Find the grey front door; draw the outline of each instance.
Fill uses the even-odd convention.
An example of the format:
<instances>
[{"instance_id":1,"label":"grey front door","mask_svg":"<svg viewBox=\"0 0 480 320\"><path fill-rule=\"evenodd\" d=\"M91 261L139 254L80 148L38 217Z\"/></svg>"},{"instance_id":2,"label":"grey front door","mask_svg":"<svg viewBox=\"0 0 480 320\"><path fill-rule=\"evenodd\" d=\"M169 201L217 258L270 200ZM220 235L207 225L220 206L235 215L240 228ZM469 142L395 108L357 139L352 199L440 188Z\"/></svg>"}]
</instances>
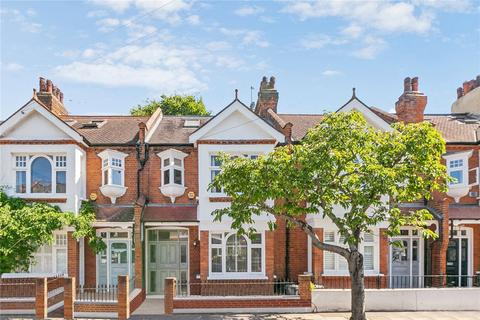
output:
<instances>
[{"instance_id":1,"label":"grey front door","mask_svg":"<svg viewBox=\"0 0 480 320\"><path fill-rule=\"evenodd\" d=\"M420 269L419 258L419 238L396 238L395 241L399 242L401 246L392 245L391 256L391 286L401 288L419 287L422 281L419 276Z\"/></svg>"},{"instance_id":2,"label":"grey front door","mask_svg":"<svg viewBox=\"0 0 480 320\"><path fill-rule=\"evenodd\" d=\"M166 277L175 277L177 280L177 285L180 291L186 286L188 270L187 248L188 244L188 232L185 230L157 230L148 230L148 267L147 274L148 278L147 293L154 295L162 295L164 292L164 282Z\"/></svg>"}]
</instances>

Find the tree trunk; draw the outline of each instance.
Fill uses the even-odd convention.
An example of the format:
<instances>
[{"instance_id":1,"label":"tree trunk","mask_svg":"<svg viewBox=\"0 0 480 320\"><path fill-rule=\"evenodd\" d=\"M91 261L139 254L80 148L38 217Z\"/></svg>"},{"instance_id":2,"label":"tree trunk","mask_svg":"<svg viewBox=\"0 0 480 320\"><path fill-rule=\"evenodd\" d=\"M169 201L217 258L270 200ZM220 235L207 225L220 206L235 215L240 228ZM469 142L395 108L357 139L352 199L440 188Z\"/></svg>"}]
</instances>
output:
<instances>
[{"instance_id":1,"label":"tree trunk","mask_svg":"<svg viewBox=\"0 0 480 320\"><path fill-rule=\"evenodd\" d=\"M348 262L351 282L351 310L352 314L350 320L366 320L365 309L364 270L363 261L363 256L359 251L354 251L350 254L350 258Z\"/></svg>"}]
</instances>

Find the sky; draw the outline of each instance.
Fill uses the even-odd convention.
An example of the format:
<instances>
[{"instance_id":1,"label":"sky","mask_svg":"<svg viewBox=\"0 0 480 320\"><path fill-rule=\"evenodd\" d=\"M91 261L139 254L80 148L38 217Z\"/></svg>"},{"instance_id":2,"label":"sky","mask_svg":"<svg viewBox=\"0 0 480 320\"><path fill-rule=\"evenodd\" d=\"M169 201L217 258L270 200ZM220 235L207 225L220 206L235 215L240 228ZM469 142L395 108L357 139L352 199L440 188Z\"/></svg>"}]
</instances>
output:
<instances>
[{"instance_id":1,"label":"sky","mask_svg":"<svg viewBox=\"0 0 480 320\"><path fill-rule=\"evenodd\" d=\"M427 113L448 113L456 95L456 87L480 74L480 0L326 1L207 1L167 0L1 1L0 119L5 119L31 98L33 88L38 88L38 76L50 78L64 93L66 106L71 114L128 114L129 109L150 99L158 98L163 94L192 94L203 98L208 110L216 113L233 100L235 88L239 90L240 99L247 104L255 100L262 76L275 76L280 98L278 108L279 113L319 113L336 110L350 99L354 87L359 98L366 104L391 111L402 92L404 77L419 76L419 89L428 96Z\"/></svg>"}]
</instances>

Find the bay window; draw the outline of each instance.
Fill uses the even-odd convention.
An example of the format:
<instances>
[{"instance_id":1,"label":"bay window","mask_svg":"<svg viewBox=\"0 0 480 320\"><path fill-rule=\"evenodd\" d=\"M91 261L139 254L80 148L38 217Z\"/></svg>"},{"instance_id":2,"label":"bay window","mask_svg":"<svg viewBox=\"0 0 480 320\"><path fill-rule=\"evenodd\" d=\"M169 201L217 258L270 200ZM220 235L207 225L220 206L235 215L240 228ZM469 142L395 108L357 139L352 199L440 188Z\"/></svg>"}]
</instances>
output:
<instances>
[{"instance_id":1,"label":"bay window","mask_svg":"<svg viewBox=\"0 0 480 320\"><path fill-rule=\"evenodd\" d=\"M210 182L213 182L215 176L219 174L221 170L220 168L221 166L221 161L219 156L215 154L211 154L213 155L210 155L210 168L209 166L210 174ZM258 155L257 154L237 153L231 153L231 157L233 158L242 157L249 158L253 160L257 159ZM219 194L224 193L222 192L224 191L219 188L211 188L209 193Z\"/></svg>"},{"instance_id":2,"label":"bay window","mask_svg":"<svg viewBox=\"0 0 480 320\"><path fill-rule=\"evenodd\" d=\"M365 233L363 236L363 240L359 247L359 251L362 252L364 261L364 271L375 273L378 253L378 247L373 233ZM348 274L348 263L345 258L336 253L324 250L323 252L324 260L324 269L326 274ZM344 243L345 238L335 231L324 231L324 241L325 243L343 247L347 247L348 245Z\"/></svg>"},{"instance_id":3,"label":"bay window","mask_svg":"<svg viewBox=\"0 0 480 320\"><path fill-rule=\"evenodd\" d=\"M20 194L66 194L67 164L67 157L63 155L14 155L15 187L15 193Z\"/></svg>"},{"instance_id":4,"label":"bay window","mask_svg":"<svg viewBox=\"0 0 480 320\"><path fill-rule=\"evenodd\" d=\"M235 277L244 274L252 274L263 275L264 266L263 259L264 254L263 235L260 233L253 234L252 238L234 233L222 232L224 233L210 233L210 275L213 277Z\"/></svg>"},{"instance_id":5,"label":"bay window","mask_svg":"<svg viewBox=\"0 0 480 320\"><path fill-rule=\"evenodd\" d=\"M465 169L463 159L457 159L449 161L448 168L449 174L452 179L453 177L453 181L449 183L452 185L460 184L464 184L464 175Z\"/></svg>"},{"instance_id":6,"label":"bay window","mask_svg":"<svg viewBox=\"0 0 480 320\"><path fill-rule=\"evenodd\" d=\"M472 149L467 151L464 151L452 153L448 153L442 157L446 159L447 174L453 179L448 184L448 189L447 193L450 197L454 198L455 202L459 202L460 198L467 196L470 189L469 180L469 170L468 165L469 159L473 153Z\"/></svg>"},{"instance_id":7,"label":"bay window","mask_svg":"<svg viewBox=\"0 0 480 320\"><path fill-rule=\"evenodd\" d=\"M54 239L52 244L48 244L41 246L33 256L33 260L30 267L30 272L37 273L46 273L67 274L67 234L63 232L58 232L54 234Z\"/></svg>"},{"instance_id":8,"label":"bay window","mask_svg":"<svg viewBox=\"0 0 480 320\"><path fill-rule=\"evenodd\" d=\"M161 159L161 182L160 191L166 196L170 198L172 203L175 202L175 199L180 196L184 193L186 188L185 185L184 163L184 159L188 154L182 152L178 150L173 149L169 149L164 151L157 154Z\"/></svg>"},{"instance_id":9,"label":"bay window","mask_svg":"<svg viewBox=\"0 0 480 320\"><path fill-rule=\"evenodd\" d=\"M118 151L107 149L97 155L102 159L102 186L99 188L103 195L110 197L112 203L114 204L117 198L123 196L125 193L127 188L125 186L125 159L127 156L127 154Z\"/></svg>"}]
</instances>

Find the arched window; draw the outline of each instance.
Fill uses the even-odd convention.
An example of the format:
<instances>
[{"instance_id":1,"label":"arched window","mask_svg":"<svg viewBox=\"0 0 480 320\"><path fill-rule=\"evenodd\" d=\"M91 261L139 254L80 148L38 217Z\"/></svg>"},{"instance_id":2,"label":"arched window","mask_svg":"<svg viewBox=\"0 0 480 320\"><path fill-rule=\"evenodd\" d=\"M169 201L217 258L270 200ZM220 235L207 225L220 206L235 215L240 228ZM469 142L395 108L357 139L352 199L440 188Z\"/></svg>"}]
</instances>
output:
<instances>
[{"instance_id":1,"label":"arched window","mask_svg":"<svg viewBox=\"0 0 480 320\"><path fill-rule=\"evenodd\" d=\"M247 243L246 239L242 236L238 236L237 234L233 234L227 239L226 246L226 272L247 272L248 265L247 260L248 251L247 250Z\"/></svg>"},{"instance_id":2,"label":"arched window","mask_svg":"<svg viewBox=\"0 0 480 320\"><path fill-rule=\"evenodd\" d=\"M52 193L52 167L50 162L47 158L43 157L39 157L34 159L31 165L31 193Z\"/></svg>"}]
</instances>

